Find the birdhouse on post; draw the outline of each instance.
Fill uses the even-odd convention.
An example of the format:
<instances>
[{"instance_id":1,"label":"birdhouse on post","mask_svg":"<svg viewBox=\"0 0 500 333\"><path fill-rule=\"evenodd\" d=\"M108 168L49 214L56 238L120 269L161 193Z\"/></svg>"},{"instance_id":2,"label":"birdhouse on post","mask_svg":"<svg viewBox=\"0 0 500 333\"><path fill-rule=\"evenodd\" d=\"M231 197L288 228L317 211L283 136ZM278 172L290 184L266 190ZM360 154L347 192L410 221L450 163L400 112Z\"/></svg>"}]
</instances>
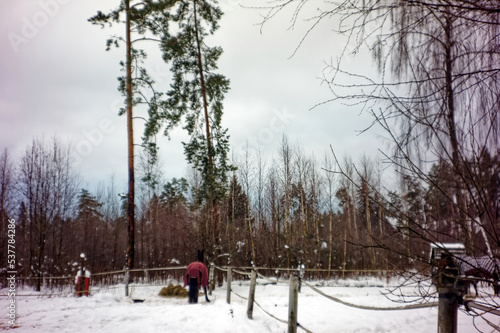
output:
<instances>
[{"instance_id":1,"label":"birdhouse on post","mask_svg":"<svg viewBox=\"0 0 500 333\"><path fill-rule=\"evenodd\" d=\"M457 326L458 306L463 303L462 298L464 290L462 281L459 278L460 272L455 260L457 256L465 254L465 246L460 243L433 243L431 246L430 256L431 274L433 283L436 287L439 295L438 310L438 333L457 333Z\"/></svg>"}]
</instances>

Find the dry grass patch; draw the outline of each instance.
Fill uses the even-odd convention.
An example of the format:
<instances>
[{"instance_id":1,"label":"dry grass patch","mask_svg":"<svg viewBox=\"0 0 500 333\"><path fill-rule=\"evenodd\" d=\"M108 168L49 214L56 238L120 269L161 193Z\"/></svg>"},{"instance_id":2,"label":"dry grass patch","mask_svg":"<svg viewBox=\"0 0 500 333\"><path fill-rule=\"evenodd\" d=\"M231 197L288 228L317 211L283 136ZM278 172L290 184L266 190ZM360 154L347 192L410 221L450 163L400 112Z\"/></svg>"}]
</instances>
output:
<instances>
[{"instance_id":1,"label":"dry grass patch","mask_svg":"<svg viewBox=\"0 0 500 333\"><path fill-rule=\"evenodd\" d=\"M175 286L171 283L166 287L162 288L159 294L160 296L167 297L182 297L180 298L188 297L188 292L185 288L180 285L175 285Z\"/></svg>"}]
</instances>

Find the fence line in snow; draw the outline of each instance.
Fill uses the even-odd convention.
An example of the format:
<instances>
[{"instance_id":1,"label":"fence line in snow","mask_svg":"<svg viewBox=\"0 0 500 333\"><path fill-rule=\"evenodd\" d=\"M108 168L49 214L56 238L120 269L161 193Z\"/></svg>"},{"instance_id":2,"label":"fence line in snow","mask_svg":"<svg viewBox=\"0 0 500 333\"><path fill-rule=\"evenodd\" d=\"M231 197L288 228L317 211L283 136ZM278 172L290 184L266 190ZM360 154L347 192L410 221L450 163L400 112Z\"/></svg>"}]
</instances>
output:
<instances>
[{"instance_id":1,"label":"fence line in snow","mask_svg":"<svg viewBox=\"0 0 500 333\"><path fill-rule=\"evenodd\" d=\"M141 268L128 270L127 269L96 273L92 273L93 277L110 275L125 274L126 272L133 273L143 272L146 274L149 272L176 270L182 270L187 268L187 266L177 266L175 267L145 268ZM230 267L236 272L240 274L250 276L251 272L244 272L244 270L252 270L254 269L258 271L266 270L270 270L278 272L296 272L297 268L282 268L260 267L242 266L244 267L228 266L224 267L218 266L214 266L218 269L227 273L227 268ZM359 273L381 273L387 276L394 271L392 270L370 270L354 269L350 270L332 269L305 269L304 272L336 272ZM64 275L62 276L45 276L37 277L33 276L29 277L24 277L18 276L15 278L19 281L53 280L60 280L73 279L75 275ZM6 276L2 276L0 279L6 279ZM267 277L261 276L263 278Z\"/></svg>"},{"instance_id":2,"label":"fence line in snow","mask_svg":"<svg viewBox=\"0 0 500 333\"><path fill-rule=\"evenodd\" d=\"M253 304L257 305L263 312L272 318L282 323L289 325L289 329L288 332L296 332L296 327L300 328L307 333L311 333L313 332L298 323L296 313L297 315L297 299L292 307L288 307L295 309L291 312L295 313L291 316L289 312L289 317L288 321L279 318L274 315L262 307L255 299L256 280L257 276L276 284L277 281L268 278L259 273L257 268L251 271L251 273L238 270L231 267L226 268L215 266L215 268L228 273L227 278L226 286L228 292L226 298L227 302L230 303L230 297L231 293L232 293L241 298L248 301L247 315L249 319L253 319ZM231 289L232 272L242 275L247 276L251 276L251 281L249 293L249 297L247 298L238 294ZM291 322L290 317L294 318L294 322Z\"/></svg>"},{"instance_id":3,"label":"fence line in snow","mask_svg":"<svg viewBox=\"0 0 500 333\"><path fill-rule=\"evenodd\" d=\"M232 272L247 277L255 276L254 281L257 276L272 283L282 283L289 284L289 281L284 280L278 281L279 272L289 272L291 277L298 274L300 281L317 293L331 300L346 306L367 310L387 311L425 308L437 306L439 302L413 304L397 307L379 307L359 305L343 301L335 297L326 294L314 286L303 279L305 272L348 272L385 273L387 280L392 271L386 270L341 270L307 269L298 270L294 268L247 267L233 267L229 266L221 267L212 264L212 270L215 268L223 272L227 272L228 288L228 304L230 301L230 294L232 293L243 299L249 300L231 290L230 283ZM121 270L96 273L92 275L92 294L106 290L124 288L121 286L112 286L115 284L124 282L128 291L127 283L129 280L128 275L133 283L146 283L155 282L161 284L172 278L179 280L184 275L175 271L185 270L187 266L178 266L176 267L144 268L129 270ZM66 296L74 294L74 290L66 289L69 286L74 286L74 276L43 276L41 277L17 277L17 280L23 285L30 284L26 281L32 281L43 280L43 288L48 288L52 290L59 289L57 293L16 294L19 296L35 296L39 297L48 296ZM466 302L470 307L479 310L500 315L500 311L493 308L488 308L476 302ZM261 306L254 298L252 304L254 303L265 313L271 317L283 323L289 323L290 319L287 321L278 318ZM265 276L258 271L274 271L278 275L276 280ZM311 332L297 323L296 327L299 327L307 332ZM497 329L499 327L491 323L491 326ZM0 286L3 279L7 277L0 277ZM213 284L215 281L215 275L211 279ZM144 286L133 285L134 289L135 288ZM149 285L152 287L156 287L158 285Z\"/></svg>"},{"instance_id":4,"label":"fence line in snow","mask_svg":"<svg viewBox=\"0 0 500 333\"><path fill-rule=\"evenodd\" d=\"M386 311L399 310L405 310L425 308L430 307L434 307L438 305L438 302L430 302L426 303L410 304L405 306L397 307L381 307L369 306L359 305L343 301L340 299L326 294L312 285L304 281L304 284L319 294L331 300L344 305L355 308L366 310Z\"/></svg>"},{"instance_id":5,"label":"fence line in snow","mask_svg":"<svg viewBox=\"0 0 500 333\"><path fill-rule=\"evenodd\" d=\"M227 294L227 302L230 303L230 294L233 293L239 297L248 301L248 317L252 319L253 304L255 303L262 311L276 320L289 325L288 332L295 332L297 327L301 328L307 332L312 332L297 322L297 302L299 286L299 280L314 291L319 294L331 300L346 306L366 310L386 311L419 309L438 306L438 302L421 303L395 307L383 307L359 305L343 301L340 299L326 294L311 284L296 276L292 275L290 281L285 283L290 284L289 305L289 316L288 321L279 318L267 311L254 299L256 279L257 276L272 283L277 283L277 281L267 277L258 272L258 268L253 268L253 274L248 272L241 271L230 267L225 268L216 266L215 268L228 273L227 278L227 288L229 288ZM242 275L252 277L251 282L249 295L248 299L234 292L231 287L232 272ZM296 269L289 269L298 273L299 276L303 276L304 272ZM292 285L292 281L297 284L297 291L295 292Z\"/></svg>"},{"instance_id":6,"label":"fence line in snow","mask_svg":"<svg viewBox=\"0 0 500 333\"><path fill-rule=\"evenodd\" d=\"M500 310L496 307L491 307L491 305L485 305L480 303L476 301L467 301L465 304L466 308L469 308L471 311L476 313L476 315L482 315L476 311L471 309L476 309L484 312L483 313L483 314L488 313L495 314L493 315L500 316ZM500 326L493 323L483 316L482 318L486 323L499 332L500 332Z\"/></svg>"}]
</instances>

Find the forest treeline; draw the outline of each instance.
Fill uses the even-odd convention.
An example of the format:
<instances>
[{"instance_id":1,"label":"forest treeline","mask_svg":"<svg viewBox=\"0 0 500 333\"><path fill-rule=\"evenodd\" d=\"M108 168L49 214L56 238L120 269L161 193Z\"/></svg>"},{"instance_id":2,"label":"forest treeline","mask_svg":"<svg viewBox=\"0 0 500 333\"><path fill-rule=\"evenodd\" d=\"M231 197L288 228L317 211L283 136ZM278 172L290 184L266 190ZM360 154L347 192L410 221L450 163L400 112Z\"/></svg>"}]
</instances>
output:
<instances>
[{"instance_id":1,"label":"forest treeline","mask_svg":"<svg viewBox=\"0 0 500 333\"><path fill-rule=\"evenodd\" d=\"M284 135L273 157L264 158L256 151L247 148L233 153L233 163L236 167L225 186L225 194L217 209L217 235L209 222L214 216L213 210L197 198L201 182L201 174L193 168L182 178L163 180L161 166L148 164L145 158L139 160L138 171L144 180L140 183L136 200L136 269L184 265L195 259L197 249L207 249L206 260L220 265L282 267L296 267L301 262L308 268L360 270L401 270L426 268L430 242L465 242L470 252L499 254L499 231L500 155L485 150L474 160L467 161L468 176L465 185L475 190L465 192L469 228L458 222L460 213L455 206L456 191L452 166L444 160L430 163L425 177L417 178L400 170L386 169L387 165L368 157L345 157L339 161L330 150L321 158L306 154L299 144L294 144ZM83 182L73 162L71 148L55 138L50 140L34 139L21 156L14 160L5 149L0 156L1 275L7 272L8 221L15 220L16 269L19 277L64 276L74 274L80 253L84 252L88 259L87 265L93 273L121 269L126 265L125 256L127 241L126 195L119 195L123 187L112 178L91 188L81 188ZM488 211L475 211L479 200Z\"/></svg>"}]
</instances>

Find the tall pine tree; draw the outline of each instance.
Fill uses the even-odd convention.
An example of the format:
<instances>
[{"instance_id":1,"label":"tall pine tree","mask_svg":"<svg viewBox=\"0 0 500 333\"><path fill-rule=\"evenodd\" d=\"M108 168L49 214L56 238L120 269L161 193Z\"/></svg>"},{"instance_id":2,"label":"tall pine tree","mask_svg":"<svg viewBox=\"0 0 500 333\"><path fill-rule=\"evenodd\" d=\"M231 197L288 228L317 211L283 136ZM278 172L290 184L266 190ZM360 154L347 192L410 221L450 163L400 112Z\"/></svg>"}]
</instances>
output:
<instances>
[{"instance_id":1,"label":"tall pine tree","mask_svg":"<svg viewBox=\"0 0 500 333\"><path fill-rule=\"evenodd\" d=\"M139 103L147 103L151 109L157 107L156 101L161 95L154 90L153 82L142 65L147 53L141 50L132 47L135 42L148 40L156 41L147 34L154 27L154 33L164 28L158 27L154 21L154 14L166 11L176 1L172 0L148 0L137 2L129 0L122 0L117 9L105 14L100 11L88 20L93 24L104 26L116 23L125 23L125 38L119 37L112 37L107 40L107 51L113 45L117 47L121 41L126 44L126 61L121 63L126 76L119 77L119 90L125 97L125 108L120 109L120 115L126 114L127 118L128 153L128 201L127 214L128 230L127 253L127 267L130 269L134 268L135 248L135 175L133 129L133 106ZM147 97L140 91L145 88L151 89L152 97ZM132 32L138 34L139 38L132 40ZM122 22L122 15L126 17ZM152 146L150 151L154 151Z\"/></svg>"},{"instance_id":2,"label":"tall pine tree","mask_svg":"<svg viewBox=\"0 0 500 333\"><path fill-rule=\"evenodd\" d=\"M213 245L217 246L219 242L218 203L226 196L227 172L234 168L226 161L229 150L229 138L221 123L223 112L223 101L225 93L229 90L229 80L222 75L216 73L218 61L222 53L222 47L210 47L205 43L206 37L213 34L219 27L218 23L223 13L215 4L215 1L200 0L176 1L170 12L155 13L155 25L163 27L172 27L168 30L155 28L151 30L161 41L161 47L164 61L171 64L172 82L164 100L160 104L160 108L149 108L149 118L146 126L145 137L149 147L156 147L148 141L165 126L164 134L168 136L171 130L182 122L184 128L190 136L189 142L183 143L187 161L202 174L203 180L198 196L199 200L198 204L203 205L211 212L208 234L202 236L202 246Z\"/></svg>"}]
</instances>

